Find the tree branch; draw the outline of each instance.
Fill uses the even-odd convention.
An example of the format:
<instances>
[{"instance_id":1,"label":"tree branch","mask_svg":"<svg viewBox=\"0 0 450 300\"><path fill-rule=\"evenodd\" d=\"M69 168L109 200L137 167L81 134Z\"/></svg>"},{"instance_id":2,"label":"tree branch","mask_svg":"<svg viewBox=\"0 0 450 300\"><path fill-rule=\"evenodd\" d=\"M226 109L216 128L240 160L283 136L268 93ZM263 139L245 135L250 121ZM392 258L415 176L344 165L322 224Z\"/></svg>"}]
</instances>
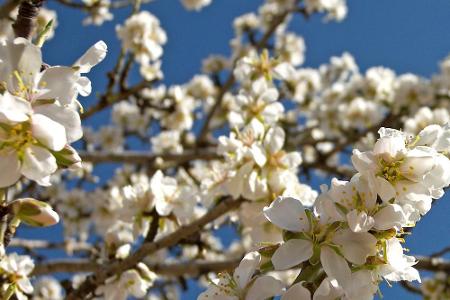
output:
<instances>
[{"instance_id":1,"label":"tree branch","mask_svg":"<svg viewBox=\"0 0 450 300\"><path fill-rule=\"evenodd\" d=\"M141 91L145 88L151 86L151 82L144 80L139 83L116 94L109 95L108 93L102 97L96 104L88 108L81 116L82 120L86 119L90 117L96 113L114 104L131 96L135 95Z\"/></svg>"},{"instance_id":2,"label":"tree branch","mask_svg":"<svg viewBox=\"0 0 450 300\"><path fill-rule=\"evenodd\" d=\"M444 255L450 252L450 246L448 246L446 247L441 250L430 255L431 258L439 257Z\"/></svg>"},{"instance_id":3,"label":"tree branch","mask_svg":"<svg viewBox=\"0 0 450 300\"><path fill-rule=\"evenodd\" d=\"M43 4L45 0L26 0L21 2L19 9L18 15L15 21L12 26L16 37L22 37L27 39L31 39L31 34L35 26L36 18L39 13L39 11Z\"/></svg>"},{"instance_id":4,"label":"tree branch","mask_svg":"<svg viewBox=\"0 0 450 300\"><path fill-rule=\"evenodd\" d=\"M169 153L159 154L153 154L142 151L126 151L118 153L96 152L89 152L81 151L79 154L82 160L94 163L102 163L113 162L148 165L156 167L156 161L159 157L165 162L172 162L180 164L199 159L204 160L210 160L219 159L220 157L214 148L187 150L180 154L173 154Z\"/></svg>"},{"instance_id":5,"label":"tree branch","mask_svg":"<svg viewBox=\"0 0 450 300\"><path fill-rule=\"evenodd\" d=\"M425 257L421 256L417 256L418 262L414 267L417 269L421 270L432 271L442 271L446 272L450 274L450 261L440 258Z\"/></svg>"},{"instance_id":6,"label":"tree branch","mask_svg":"<svg viewBox=\"0 0 450 300\"><path fill-rule=\"evenodd\" d=\"M188 276L192 277L197 276L211 272L216 272L231 271L240 263L240 258L236 259L231 259L220 261L206 261L200 260L181 262L147 264L150 270L160 275L177 277L180 276ZM58 273L94 272L103 266L102 265L88 260L56 260L49 262L36 265L31 275L37 276Z\"/></svg>"},{"instance_id":7,"label":"tree branch","mask_svg":"<svg viewBox=\"0 0 450 300\"><path fill-rule=\"evenodd\" d=\"M67 300L72 300L83 299L93 291L94 291L96 287L102 284L106 279L115 274L120 274L125 271L132 268L146 257L151 254L161 249L172 247L184 238L202 230L204 226L233 209L237 208L243 203L243 199L233 199L229 197L223 200L216 206L200 218L189 224L181 227L176 231L153 242L143 243L138 249L138 250L124 260L106 263L97 269L95 273L87 278L80 287L68 295Z\"/></svg>"},{"instance_id":8,"label":"tree branch","mask_svg":"<svg viewBox=\"0 0 450 300\"><path fill-rule=\"evenodd\" d=\"M402 286L403 287L410 292L417 294L423 295L420 289L410 282L406 281L400 281L400 283Z\"/></svg>"},{"instance_id":9,"label":"tree branch","mask_svg":"<svg viewBox=\"0 0 450 300\"><path fill-rule=\"evenodd\" d=\"M11 247L16 247L23 248L28 250L41 249L65 249L69 253L80 251L89 251L89 252L93 250L93 246L89 243L70 241L58 243L51 242L44 240L32 240L17 238L13 238L9 245Z\"/></svg>"}]
</instances>

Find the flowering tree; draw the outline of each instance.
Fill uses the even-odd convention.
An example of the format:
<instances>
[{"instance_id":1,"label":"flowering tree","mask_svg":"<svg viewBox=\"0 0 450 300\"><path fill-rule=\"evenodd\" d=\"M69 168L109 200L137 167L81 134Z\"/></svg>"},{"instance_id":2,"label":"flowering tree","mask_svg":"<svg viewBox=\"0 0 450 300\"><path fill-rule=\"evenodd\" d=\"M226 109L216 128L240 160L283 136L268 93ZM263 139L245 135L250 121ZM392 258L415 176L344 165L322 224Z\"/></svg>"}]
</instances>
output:
<instances>
[{"instance_id":1,"label":"flowering tree","mask_svg":"<svg viewBox=\"0 0 450 300\"><path fill-rule=\"evenodd\" d=\"M195 279L205 287L198 300L259 300L270 299L295 300L373 299L381 282L400 282L407 290L429 299L450 299L450 262L443 258L449 247L429 257L405 254L404 242L414 237L412 230L450 185L450 133L448 103L450 96L450 57L441 62L441 71L429 80L412 74L399 75L384 67L369 68L363 75L348 52L315 69L303 67L305 45L303 39L289 28L294 15L307 19L314 14L323 14L326 21L341 21L347 14L346 0L266 0L257 11L235 18L231 57L211 56L204 60L202 72L183 85L164 86L161 65L167 35L156 16L140 7L145 0L57 0L61 5L86 12L85 25L100 25L113 19L114 9L130 6L133 13L115 29L122 46L120 53L108 53L118 59L107 75L108 84L93 105L83 109L83 98L91 94L91 82L85 75L107 55L107 45L100 40L70 66L50 66L42 60L41 46L53 36L57 20L56 13L43 7L43 0L7 0L0 8L0 285L1 299L178 299L180 289L187 289L186 280ZM15 234L18 226L51 226L61 221L64 231L64 243L26 239ZM110 111L112 121L96 131L82 127L82 120L95 117L100 111ZM232 225L239 240L226 248L220 242L217 229ZM99 179L92 172L101 163L116 163L116 172ZM187 10L199 10L211 4L211 0L181 0ZM318 176L331 183L316 191L308 184ZM65 252L63 260L44 254L56 249ZM134 149L131 139L138 137L148 149ZM130 74L134 69L140 74L141 82L130 84ZM431 271L422 282L419 270Z\"/></svg>"}]
</instances>

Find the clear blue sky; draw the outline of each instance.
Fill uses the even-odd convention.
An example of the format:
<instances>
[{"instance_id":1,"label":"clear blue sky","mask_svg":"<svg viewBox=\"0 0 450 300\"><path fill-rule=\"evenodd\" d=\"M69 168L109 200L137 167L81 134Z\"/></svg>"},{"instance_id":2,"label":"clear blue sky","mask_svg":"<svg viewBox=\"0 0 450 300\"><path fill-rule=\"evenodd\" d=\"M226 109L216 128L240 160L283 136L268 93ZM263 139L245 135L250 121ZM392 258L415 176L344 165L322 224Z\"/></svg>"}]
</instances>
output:
<instances>
[{"instance_id":1,"label":"clear blue sky","mask_svg":"<svg viewBox=\"0 0 450 300\"><path fill-rule=\"evenodd\" d=\"M382 65L392 68L398 73L412 72L428 77L438 69L437 63L450 52L450 2L446 0L425 1L421 0L349 0L349 16L341 23L323 23L320 18L312 18L309 22L296 17L292 28L305 38L307 49L305 66L315 67L328 61L331 56L347 51L353 54L362 70L372 66ZM159 17L170 41L165 47L163 66L166 84L183 83L199 72L202 59L212 53L229 54L228 44L233 32L231 23L235 16L252 11L260 4L261 0L213 0L213 5L198 13L185 11L178 0L157 0L143 7ZM122 21L129 14L128 10L116 11L114 22L105 23L102 27L83 27L80 22L84 16L81 11L63 8L56 4L54 0L50 0L49 7L58 11L58 25L55 38L46 44L44 56L48 64L69 64L75 61L81 53L96 41L102 39L108 44L109 52L107 59L90 73L94 94L82 103L87 106L95 100L95 92L101 92L105 85L105 73L112 68L117 56L120 44L115 35L115 24ZM448 215L450 208L450 198L446 197L439 201L433 209L415 229L413 237L408 240L407 245L413 254L428 254L440 249L450 242L449 236L450 222ZM390 288L383 287L384 299L415 299L411 294L407 294L399 287ZM53 233L56 239L61 239L60 230L56 228L52 230L21 230L22 234L33 237L37 235ZM185 295L182 299L195 299L199 289Z\"/></svg>"}]
</instances>

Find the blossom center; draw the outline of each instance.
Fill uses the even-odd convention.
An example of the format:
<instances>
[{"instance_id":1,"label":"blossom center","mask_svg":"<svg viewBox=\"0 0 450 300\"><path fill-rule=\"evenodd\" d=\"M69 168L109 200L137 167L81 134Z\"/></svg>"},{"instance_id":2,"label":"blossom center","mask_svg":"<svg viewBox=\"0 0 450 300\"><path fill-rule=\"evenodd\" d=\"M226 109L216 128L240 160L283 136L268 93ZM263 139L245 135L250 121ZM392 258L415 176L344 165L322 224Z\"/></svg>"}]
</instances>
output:
<instances>
[{"instance_id":1,"label":"blossom center","mask_svg":"<svg viewBox=\"0 0 450 300\"><path fill-rule=\"evenodd\" d=\"M401 172L400 168L403 162L403 160L399 160L391 162L388 162L381 158L379 162L380 166L380 170L378 174L377 175L386 179L388 182L393 183L397 182L403 179L404 179L404 177Z\"/></svg>"},{"instance_id":2,"label":"blossom center","mask_svg":"<svg viewBox=\"0 0 450 300\"><path fill-rule=\"evenodd\" d=\"M2 125L2 129L6 131L7 138L0 144L0 149L3 149L7 147L10 147L16 150L17 152L22 153L24 149L36 142L32 134L30 124L26 123L20 123L11 127ZM5 127L10 127L6 129Z\"/></svg>"}]
</instances>

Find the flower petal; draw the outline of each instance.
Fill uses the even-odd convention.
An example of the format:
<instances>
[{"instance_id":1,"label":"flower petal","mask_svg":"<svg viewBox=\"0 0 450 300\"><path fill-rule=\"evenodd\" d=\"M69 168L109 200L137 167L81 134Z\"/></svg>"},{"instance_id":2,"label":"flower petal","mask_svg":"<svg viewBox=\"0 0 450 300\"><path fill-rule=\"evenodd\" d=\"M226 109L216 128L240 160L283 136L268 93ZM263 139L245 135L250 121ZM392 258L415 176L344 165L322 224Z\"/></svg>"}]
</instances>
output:
<instances>
[{"instance_id":1,"label":"flower petal","mask_svg":"<svg viewBox=\"0 0 450 300\"><path fill-rule=\"evenodd\" d=\"M76 98L78 94L76 86L76 82L80 76L73 68L61 66L54 66L56 67L51 67L45 70L42 74L39 85L45 86L45 92L41 94L39 98L46 99L56 99L63 105L67 105L72 103Z\"/></svg>"},{"instance_id":2,"label":"flower petal","mask_svg":"<svg viewBox=\"0 0 450 300\"><path fill-rule=\"evenodd\" d=\"M23 175L28 178L35 181L39 184L45 186L50 186L50 175L57 170L57 165L55 157L51 154L48 150L38 146L32 146L26 148L25 153L21 170Z\"/></svg>"},{"instance_id":3,"label":"flower petal","mask_svg":"<svg viewBox=\"0 0 450 300\"><path fill-rule=\"evenodd\" d=\"M62 150L67 143L66 132L64 127L60 124L54 121L46 116L39 114L35 114L32 118L31 123L33 136L40 142L50 149L56 151Z\"/></svg>"},{"instance_id":4,"label":"flower petal","mask_svg":"<svg viewBox=\"0 0 450 300\"><path fill-rule=\"evenodd\" d=\"M282 282L270 276L262 276L257 278L248 291L245 300L264 300L281 294L284 287Z\"/></svg>"},{"instance_id":5,"label":"flower petal","mask_svg":"<svg viewBox=\"0 0 450 300\"><path fill-rule=\"evenodd\" d=\"M291 239L284 243L276 250L271 259L273 265L276 270L285 270L297 265L309 259L313 254L313 245L311 241L299 239Z\"/></svg>"},{"instance_id":6,"label":"flower petal","mask_svg":"<svg viewBox=\"0 0 450 300\"><path fill-rule=\"evenodd\" d=\"M301 282L298 283L293 285L285 292L281 298L281 300L311 300L311 294L308 289L304 288Z\"/></svg>"},{"instance_id":7,"label":"flower petal","mask_svg":"<svg viewBox=\"0 0 450 300\"><path fill-rule=\"evenodd\" d=\"M343 294L343 290L341 286L340 287L336 279L331 279L327 276L321 283L315 292L313 296L313 300L321 300L340 299L340 298Z\"/></svg>"},{"instance_id":8,"label":"flower petal","mask_svg":"<svg viewBox=\"0 0 450 300\"><path fill-rule=\"evenodd\" d=\"M349 227L353 232L366 232L370 230L373 226L375 222L373 218L373 217L367 215L367 213L363 211L359 212L357 211L359 210L354 209L346 215Z\"/></svg>"},{"instance_id":9,"label":"flower petal","mask_svg":"<svg viewBox=\"0 0 450 300\"><path fill-rule=\"evenodd\" d=\"M272 202L270 206L264 208L263 212L265 216L270 222L279 227L283 229L291 231L298 232L309 231L310 225L303 206L300 200L290 197L279 197L274 201Z\"/></svg>"},{"instance_id":10,"label":"flower petal","mask_svg":"<svg viewBox=\"0 0 450 300\"><path fill-rule=\"evenodd\" d=\"M327 275L332 279L336 279L340 285L344 287L347 286L351 279L351 271L346 260L341 256L334 251L334 250L327 246L322 246L321 251L320 258L322 266Z\"/></svg>"},{"instance_id":11,"label":"flower petal","mask_svg":"<svg viewBox=\"0 0 450 300\"><path fill-rule=\"evenodd\" d=\"M281 150L283 147L285 140L285 133L283 129L279 127L275 127L269 129L265 137L264 144L265 148L272 154L277 152Z\"/></svg>"},{"instance_id":12,"label":"flower petal","mask_svg":"<svg viewBox=\"0 0 450 300\"><path fill-rule=\"evenodd\" d=\"M258 267L261 261L261 256L256 250L247 254L242 260L237 268L236 268L233 276L241 290L245 289L248 283Z\"/></svg>"},{"instance_id":13,"label":"flower petal","mask_svg":"<svg viewBox=\"0 0 450 300\"><path fill-rule=\"evenodd\" d=\"M394 187L385 179L381 177L377 176L375 179L376 191L377 189L378 194L382 200L386 202L390 200L396 196L396 192Z\"/></svg>"},{"instance_id":14,"label":"flower petal","mask_svg":"<svg viewBox=\"0 0 450 300\"><path fill-rule=\"evenodd\" d=\"M342 246L342 251L346 259L353 263L358 264L364 264L368 256L376 254L376 250L377 239L371 234L366 232L356 233L348 229L344 229L337 232L336 231L333 241L338 244Z\"/></svg>"},{"instance_id":15,"label":"flower petal","mask_svg":"<svg viewBox=\"0 0 450 300\"><path fill-rule=\"evenodd\" d=\"M392 228L401 229L402 225L406 223L406 219L404 213L402 209L399 205L395 204L390 204L378 211L374 216L375 223L374 227L379 230L387 230Z\"/></svg>"},{"instance_id":16,"label":"flower petal","mask_svg":"<svg viewBox=\"0 0 450 300\"><path fill-rule=\"evenodd\" d=\"M79 73L88 73L91 69L91 68L99 63L106 57L107 51L107 47L106 43L102 41L98 41L97 43L92 46L84 53L82 57L80 57L74 65L75 66L80 67Z\"/></svg>"},{"instance_id":17,"label":"flower petal","mask_svg":"<svg viewBox=\"0 0 450 300\"><path fill-rule=\"evenodd\" d=\"M20 167L20 162L18 158L18 155L16 151L11 151L7 152L3 150L0 154L0 170L3 170L0 177L0 187L7 187L12 185L18 181L21 176ZM7 172L3 171L7 169Z\"/></svg>"},{"instance_id":18,"label":"flower petal","mask_svg":"<svg viewBox=\"0 0 450 300\"><path fill-rule=\"evenodd\" d=\"M9 92L4 92L4 94L0 96L0 122L23 122L28 120L29 116L32 112L31 106L28 102L17 97L12 96Z\"/></svg>"},{"instance_id":19,"label":"flower petal","mask_svg":"<svg viewBox=\"0 0 450 300\"><path fill-rule=\"evenodd\" d=\"M82 130L80 117L77 111L67 107L61 106L54 104L50 104L48 105L40 105L34 108L35 112L36 113L44 115L64 126L68 143L71 143L81 138L83 134Z\"/></svg>"}]
</instances>

